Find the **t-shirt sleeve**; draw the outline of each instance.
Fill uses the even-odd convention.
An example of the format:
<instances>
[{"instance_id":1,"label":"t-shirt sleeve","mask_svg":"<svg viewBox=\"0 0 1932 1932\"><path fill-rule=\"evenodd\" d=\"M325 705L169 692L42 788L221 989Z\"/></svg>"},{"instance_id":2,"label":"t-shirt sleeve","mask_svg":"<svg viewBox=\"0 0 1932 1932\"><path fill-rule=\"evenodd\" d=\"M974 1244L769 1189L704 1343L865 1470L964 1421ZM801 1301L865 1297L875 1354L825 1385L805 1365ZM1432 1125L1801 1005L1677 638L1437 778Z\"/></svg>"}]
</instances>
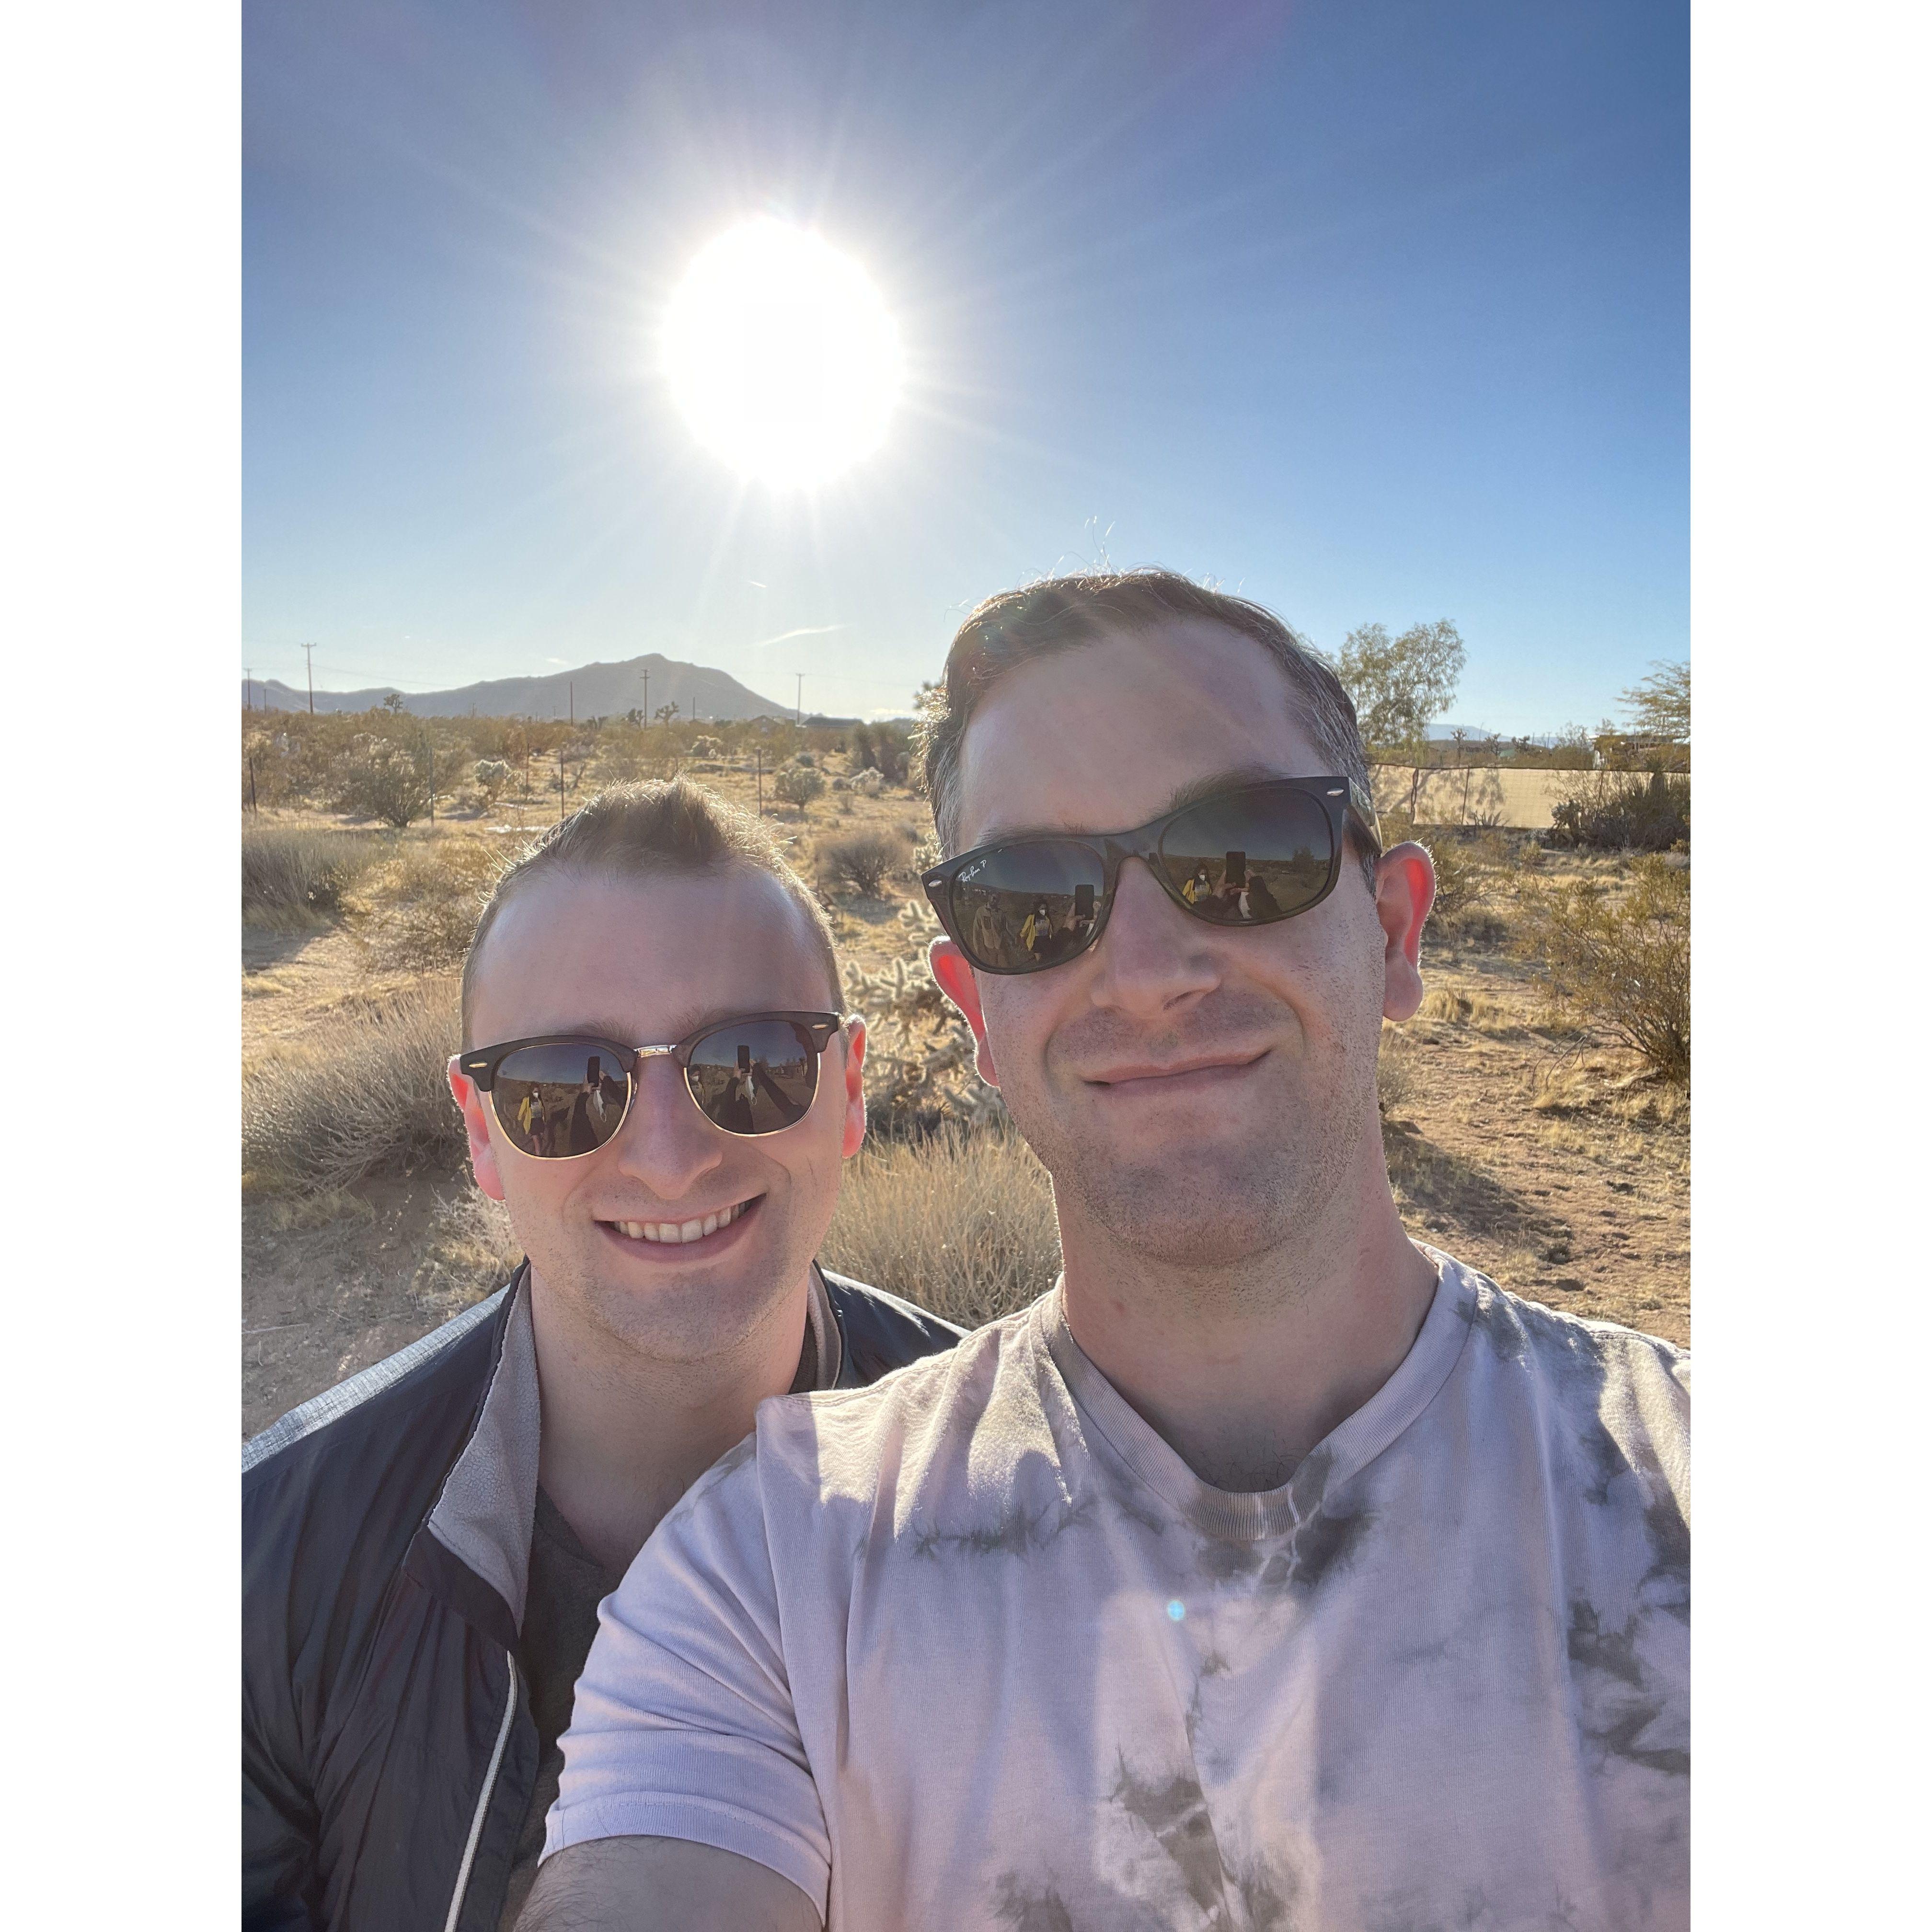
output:
<instances>
[{"instance_id":1,"label":"t-shirt sleeve","mask_svg":"<svg viewBox=\"0 0 1932 1932\"><path fill-rule=\"evenodd\" d=\"M706 1844L755 1860L796 1884L825 1917L831 1852L823 1809L800 1736L782 1650L776 1587L754 1440L749 1438L713 1468L662 1522L600 1612L599 1627L578 1686L558 1798L548 1816L543 1856L589 1840L620 1836L662 1836Z\"/></svg>"}]
</instances>

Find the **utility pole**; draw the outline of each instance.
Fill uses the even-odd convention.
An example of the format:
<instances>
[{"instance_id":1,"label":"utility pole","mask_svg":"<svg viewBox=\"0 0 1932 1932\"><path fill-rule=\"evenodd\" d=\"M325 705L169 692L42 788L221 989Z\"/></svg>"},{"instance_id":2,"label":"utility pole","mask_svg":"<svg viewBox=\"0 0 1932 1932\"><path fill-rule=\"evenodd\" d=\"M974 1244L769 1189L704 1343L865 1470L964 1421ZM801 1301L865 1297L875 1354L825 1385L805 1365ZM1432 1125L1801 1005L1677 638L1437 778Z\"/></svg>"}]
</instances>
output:
<instances>
[{"instance_id":1,"label":"utility pole","mask_svg":"<svg viewBox=\"0 0 1932 1932\"><path fill-rule=\"evenodd\" d=\"M647 728L651 717L649 701L650 674L647 667L641 673L644 690L644 704L641 715L644 724Z\"/></svg>"},{"instance_id":2,"label":"utility pole","mask_svg":"<svg viewBox=\"0 0 1932 1932\"><path fill-rule=\"evenodd\" d=\"M560 824L562 823L565 815L564 764L562 748L560 745L558 754L558 782L560 802Z\"/></svg>"},{"instance_id":3,"label":"utility pole","mask_svg":"<svg viewBox=\"0 0 1932 1932\"><path fill-rule=\"evenodd\" d=\"M308 710L310 716L314 716L313 663L312 653L315 645L311 642L302 645L308 657Z\"/></svg>"},{"instance_id":4,"label":"utility pole","mask_svg":"<svg viewBox=\"0 0 1932 1932\"><path fill-rule=\"evenodd\" d=\"M244 668L244 710L252 711L252 668Z\"/></svg>"},{"instance_id":5,"label":"utility pole","mask_svg":"<svg viewBox=\"0 0 1932 1932\"><path fill-rule=\"evenodd\" d=\"M802 726L802 683L804 674L801 671L795 673L797 681L796 694L795 702L795 726Z\"/></svg>"},{"instance_id":6,"label":"utility pole","mask_svg":"<svg viewBox=\"0 0 1932 1932\"><path fill-rule=\"evenodd\" d=\"M574 731L574 680L568 682L569 722Z\"/></svg>"}]
</instances>

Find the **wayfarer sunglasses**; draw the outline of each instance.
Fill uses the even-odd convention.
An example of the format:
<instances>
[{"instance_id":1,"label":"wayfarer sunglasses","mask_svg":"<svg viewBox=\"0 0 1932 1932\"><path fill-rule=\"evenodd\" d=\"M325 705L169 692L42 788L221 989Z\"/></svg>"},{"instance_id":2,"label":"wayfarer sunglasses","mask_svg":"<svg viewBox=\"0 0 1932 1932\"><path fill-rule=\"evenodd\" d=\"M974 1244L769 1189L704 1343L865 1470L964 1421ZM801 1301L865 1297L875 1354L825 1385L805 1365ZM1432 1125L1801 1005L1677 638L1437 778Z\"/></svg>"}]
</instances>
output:
<instances>
[{"instance_id":1,"label":"wayfarer sunglasses","mask_svg":"<svg viewBox=\"0 0 1932 1932\"><path fill-rule=\"evenodd\" d=\"M1099 940L1114 904L1122 861L1142 860L1175 904L1210 924L1240 928L1269 924L1309 910L1328 896L1340 874L1345 821L1352 819L1371 858L1380 856L1381 838L1372 803L1358 783L1342 777L1304 777L1257 782L1216 792L1172 810L1134 830L1110 834L1050 834L998 841L974 849L924 872L921 883L944 927L977 970L1015 975L1048 969L1076 958Z\"/></svg>"},{"instance_id":2,"label":"wayfarer sunglasses","mask_svg":"<svg viewBox=\"0 0 1932 1932\"><path fill-rule=\"evenodd\" d=\"M571 1034L528 1037L459 1054L458 1068L487 1094L502 1132L519 1150L539 1159L566 1160L586 1155L606 1144L620 1130L638 1088L638 1065L647 1058L672 1055L680 1066L690 1096L707 1120L730 1135L749 1137L778 1132L802 1119L816 1094L820 1056L844 1022L837 1013L778 1011L746 1015L710 1023L676 1043L631 1046L592 1036Z\"/></svg>"}]
</instances>

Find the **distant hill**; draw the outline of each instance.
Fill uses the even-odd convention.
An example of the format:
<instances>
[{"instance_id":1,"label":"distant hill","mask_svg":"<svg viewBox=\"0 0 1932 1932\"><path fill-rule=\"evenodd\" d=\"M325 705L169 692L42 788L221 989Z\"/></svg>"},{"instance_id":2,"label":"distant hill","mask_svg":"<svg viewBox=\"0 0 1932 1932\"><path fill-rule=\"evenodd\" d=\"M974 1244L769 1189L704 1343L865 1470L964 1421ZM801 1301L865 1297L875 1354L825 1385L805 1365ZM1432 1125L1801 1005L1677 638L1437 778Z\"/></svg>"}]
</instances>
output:
<instances>
[{"instance_id":1,"label":"distant hill","mask_svg":"<svg viewBox=\"0 0 1932 1932\"><path fill-rule=\"evenodd\" d=\"M424 716L518 716L552 719L575 716L617 716L646 704L646 673L650 710L675 702L681 718L737 720L764 716L785 719L794 707L760 696L722 671L652 653L615 664L595 663L540 676L493 680L445 691L400 693L407 713ZM275 710L302 711L308 709L308 694L275 679L244 682L244 704ZM316 712L355 712L380 706L395 687L380 686L351 692L314 692Z\"/></svg>"}]
</instances>

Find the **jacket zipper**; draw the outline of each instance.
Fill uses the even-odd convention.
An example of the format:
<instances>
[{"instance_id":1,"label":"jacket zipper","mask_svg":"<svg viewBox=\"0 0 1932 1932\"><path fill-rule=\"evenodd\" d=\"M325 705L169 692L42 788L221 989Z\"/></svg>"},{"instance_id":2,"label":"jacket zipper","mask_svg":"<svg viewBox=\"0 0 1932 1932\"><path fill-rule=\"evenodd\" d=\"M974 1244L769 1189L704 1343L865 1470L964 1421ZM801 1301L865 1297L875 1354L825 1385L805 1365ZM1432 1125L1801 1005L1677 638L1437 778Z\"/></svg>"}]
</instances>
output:
<instances>
[{"instance_id":1,"label":"jacket zipper","mask_svg":"<svg viewBox=\"0 0 1932 1932\"><path fill-rule=\"evenodd\" d=\"M488 1809L495 1786L512 1725L517 1702L518 1671L514 1652L506 1652L509 1669L509 1690L502 1719L470 1828L443 1932L455 1932Z\"/></svg>"}]
</instances>

